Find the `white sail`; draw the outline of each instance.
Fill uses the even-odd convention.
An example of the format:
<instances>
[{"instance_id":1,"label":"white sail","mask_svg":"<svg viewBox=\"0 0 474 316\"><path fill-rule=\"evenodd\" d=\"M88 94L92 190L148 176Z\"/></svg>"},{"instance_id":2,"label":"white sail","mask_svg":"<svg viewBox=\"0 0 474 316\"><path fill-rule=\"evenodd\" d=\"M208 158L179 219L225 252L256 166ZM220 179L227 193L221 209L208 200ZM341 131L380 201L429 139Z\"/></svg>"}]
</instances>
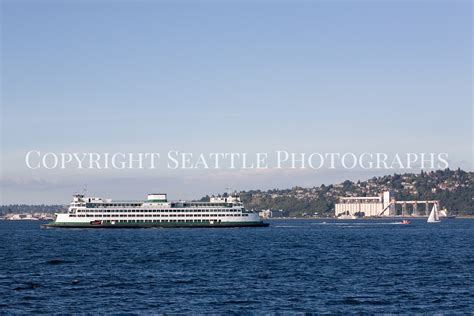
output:
<instances>
[{"instance_id":1,"label":"white sail","mask_svg":"<svg viewBox=\"0 0 474 316\"><path fill-rule=\"evenodd\" d=\"M437 206L438 205L434 204L430 214L427 221L429 223L435 223L439 222L439 218Z\"/></svg>"}]
</instances>

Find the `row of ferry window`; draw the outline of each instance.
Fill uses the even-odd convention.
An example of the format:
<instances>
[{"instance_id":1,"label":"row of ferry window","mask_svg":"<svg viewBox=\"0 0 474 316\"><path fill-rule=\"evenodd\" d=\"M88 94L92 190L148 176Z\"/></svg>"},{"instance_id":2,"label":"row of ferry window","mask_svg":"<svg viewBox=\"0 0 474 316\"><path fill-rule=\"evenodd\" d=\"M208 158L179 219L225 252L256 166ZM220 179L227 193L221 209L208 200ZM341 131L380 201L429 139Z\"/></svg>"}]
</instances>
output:
<instances>
[{"instance_id":1,"label":"row of ferry window","mask_svg":"<svg viewBox=\"0 0 474 316\"><path fill-rule=\"evenodd\" d=\"M92 203L86 203L87 207L94 208L106 208L113 207L111 208L120 207L138 207L142 206L142 203L130 204L112 204ZM196 204L183 204L181 203L177 205L171 203L171 207L178 207L182 206L193 207L222 207L223 204L228 205L234 204L237 205L242 205L242 203L216 203ZM71 205L80 205L75 203L71 203Z\"/></svg>"},{"instance_id":2,"label":"row of ferry window","mask_svg":"<svg viewBox=\"0 0 474 316\"><path fill-rule=\"evenodd\" d=\"M206 214L200 215L194 214L171 214L169 215L161 215L161 217L217 217L226 216L230 217L235 216L242 216L238 214ZM156 217L160 217L160 215L104 215L88 214L86 215L77 215L77 217ZM70 215L70 217L76 217L75 215ZM246 213L245 215L241 215L243 216L247 216Z\"/></svg>"},{"instance_id":3,"label":"row of ferry window","mask_svg":"<svg viewBox=\"0 0 474 316\"><path fill-rule=\"evenodd\" d=\"M224 205L228 206L235 205L243 205L243 203L206 203L202 204L186 204L183 206L195 208L198 207L200 208L205 207L221 207ZM177 207L174 205L172 205L172 207Z\"/></svg>"},{"instance_id":4,"label":"row of ferry window","mask_svg":"<svg viewBox=\"0 0 474 316\"><path fill-rule=\"evenodd\" d=\"M108 213L112 212L129 213L137 213L139 212L144 213L148 212L161 213L167 213L172 212L170 213L183 212L187 212L191 211L187 209L177 210L172 210L168 209L164 210L93 210L90 209L86 210L77 210L77 212L87 213L96 212L104 212ZM239 212L242 210L240 209L217 209L213 210L191 210L194 212Z\"/></svg>"},{"instance_id":5,"label":"row of ferry window","mask_svg":"<svg viewBox=\"0 0 474 316\"><path fill-rule=\"evenodd\" d=\"M101 204L87 203L86 206L90 208L99 208L118 207L138 207L142 206L142 203L132 204Z\"/></svg>"}]
</instances>

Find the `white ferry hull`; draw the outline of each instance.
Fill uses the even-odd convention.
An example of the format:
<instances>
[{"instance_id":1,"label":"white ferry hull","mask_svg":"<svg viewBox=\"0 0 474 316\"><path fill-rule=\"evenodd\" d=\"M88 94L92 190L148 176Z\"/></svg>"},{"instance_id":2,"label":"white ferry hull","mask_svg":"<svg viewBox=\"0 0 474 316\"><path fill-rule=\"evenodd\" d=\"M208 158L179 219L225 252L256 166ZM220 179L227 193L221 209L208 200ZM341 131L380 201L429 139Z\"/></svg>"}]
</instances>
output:
<instances>
[{"instance_id":1,"label":"white ferry hull","mask_svg":"<svg viewBox=\"0 0 474 316\"><path fill-rule=\"evenodd\" d=\"M266 227L270 224L262 221L257 222L233 222L199 223L188 223L184 222L180 223L114 223L116 224L108 223L95 224L87 223L61 223L53 222L46 224L42 225L43 228L112 228L110 229L117 228L177 228L226 228L249 227Z\"/></svg>"},{"instance_id":2,"label":"white ferry hull","mask_svg":"<svg viewBox=\"0 0 474 316\"><path fill-rule=\"evenodd\" d=\"M115 201L99 198L87 198L82 195L75 195L73 200L67 212L55 214L55 221L41 226L45 228L192 228L256 227L267 227L269 223L264 223L256 212L246 211L238 197L212 198L210 202L186 201L174 201L168 202L165 194L149 194L147 201Z\"/></svg>"}]
</instances>

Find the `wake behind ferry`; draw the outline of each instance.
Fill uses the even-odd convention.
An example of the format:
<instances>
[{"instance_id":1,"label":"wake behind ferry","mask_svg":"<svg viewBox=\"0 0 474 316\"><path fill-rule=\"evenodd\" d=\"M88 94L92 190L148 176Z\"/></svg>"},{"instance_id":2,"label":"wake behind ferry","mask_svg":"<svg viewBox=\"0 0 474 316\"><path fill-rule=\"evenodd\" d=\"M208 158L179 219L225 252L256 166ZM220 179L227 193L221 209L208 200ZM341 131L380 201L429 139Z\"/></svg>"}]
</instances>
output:
<instances>
[{"instance_id":1,"label":"wake behind ferry","mask_svg":"<svg viewBox=\"0 0 474 316\"><path fill-rule=\"evenodd\" d=\"M265 227L270 225L261 220L257 212L246 210L237 193L224 197L211 197L209 202L187 201L167 201L167 194L161 193L148 194L147 201L118 201L94 197L87 197L83 194L75 194L66 213L57 213L53 222L43 225L44 228L60 227L65 228L141 228L164 227L176 228L187 227Z\"/></svg>"}]
</instances>

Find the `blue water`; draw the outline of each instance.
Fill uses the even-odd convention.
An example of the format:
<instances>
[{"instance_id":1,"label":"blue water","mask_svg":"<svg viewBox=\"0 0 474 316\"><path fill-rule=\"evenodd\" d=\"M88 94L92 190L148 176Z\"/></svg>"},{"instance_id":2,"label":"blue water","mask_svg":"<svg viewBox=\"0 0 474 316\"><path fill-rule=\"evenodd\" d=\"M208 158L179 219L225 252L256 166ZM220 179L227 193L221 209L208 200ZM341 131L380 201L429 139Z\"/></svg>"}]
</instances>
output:
<instances>
[{"instance_id":1,"label":"blue water","mask_svg":"<svg viewBox=\"0 0 474 316\"><path fill-rule=\"evenodd\" d=\"M465 313L474 311L474 220L455 219L431 225L421 220L413 221L412 225L393 225L394 220L351 221L319 220L272 220L269 228L207 229L140 229L134 230L40 229L39 222L16 222L0 221L0 313L166 313L318 312L343 313L352 312Z\"/></svg>"}]
</instances>

